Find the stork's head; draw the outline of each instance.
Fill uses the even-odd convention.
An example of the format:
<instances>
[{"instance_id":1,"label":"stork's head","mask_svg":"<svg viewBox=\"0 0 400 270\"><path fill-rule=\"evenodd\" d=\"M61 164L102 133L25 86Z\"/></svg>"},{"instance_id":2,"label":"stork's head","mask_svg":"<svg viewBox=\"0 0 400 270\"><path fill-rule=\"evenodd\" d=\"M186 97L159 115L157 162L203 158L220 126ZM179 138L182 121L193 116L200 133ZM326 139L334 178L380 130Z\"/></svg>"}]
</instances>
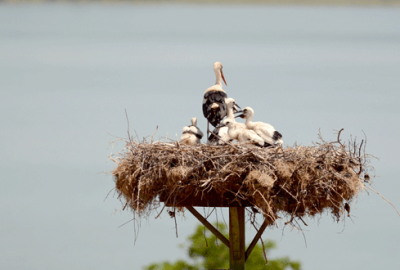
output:
<instances>
[{"instance_id":1,"label":"stork's head","mask_svg":"<svg viewBox=\"0 0 400 270\"><path fill-rule=\"evenodd\" d=\"M222 63L218 62L215 62L213 67L215 72L218 73L220 73L223 80L225 84L226 85L227 85L226 81L224 77L222 69L223 69L223 67Z\"/></svg>"},{"instance_id":2,"label":"stork's head","mask_svg":"<svg viewBox=\"0 0 400 270\"><path fill-rule=\"evenodd\" d=\"M235 105L235 100L232 98L225 98L225 101L226 105L232 105L232 107L234 103Z\"/></svg>"},{"instance_id":3,"label":"stork's head","mask_svg":"<svg viewBox=\"0 0 400 270\"><path fill-rule=\"evenodd\" d=\"M233 121L229 119L226 119L222 121L220 126L218 127L223 127L227 126L228 128L232 126L233 126Z\"/></svg>"},{"instance_id":4,"label":"stork's head","mask_svg":"<svg viewBox=\"0 0 400 270\"><path fill-rule=\"evenodd\" d=\"M214 70L218 69L216 70L218 70L222 69L223 65L222 67L222 63L217 61L216 63L215 61L213 68L214 66Z\"/></svg>"},{"instance_id":5,"label":"stork's head","mask_svg":"<svg viewBox=\"0 0 400 270\"><path fill-rule=\"evenodd\" d=\"M197 118L195 117L194 116L191 120L191 122L193 126L197 126Z\"/></svg>"},{"instance_id":6,"label":"stork's head","mask_svg":"<svg viewBox=\"0 0 400 270\"><path fill-rule=\"evenodd\" d=\"M240 110L240 106L236 104L235 100L232 98L226 98L225 101L226 106L227 104L227 108L232 108L234 113L237 113L238 111L238 107Z\"/></svg>"},{"instance_id":7,"label":"stork's head","mask_svg":"<svg viewBox=\"0 0 400 270\"><path fill-rule=\"evenodd\" d=\"M251 116L251 118L254 114L254 110L250 107L245 107L242 111L241 110L242 114L235 116L238 117L244 118L246 119Z\"/></svg>"}]
</instances>

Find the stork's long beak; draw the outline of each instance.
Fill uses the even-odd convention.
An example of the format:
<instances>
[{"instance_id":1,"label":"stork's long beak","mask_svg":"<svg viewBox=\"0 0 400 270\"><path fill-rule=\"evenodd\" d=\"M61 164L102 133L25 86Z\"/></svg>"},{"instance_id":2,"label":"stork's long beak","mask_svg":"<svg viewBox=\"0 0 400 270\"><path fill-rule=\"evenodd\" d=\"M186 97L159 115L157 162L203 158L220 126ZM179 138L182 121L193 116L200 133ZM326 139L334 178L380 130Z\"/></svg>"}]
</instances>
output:
<instances>
[{"instance_id":1,"label":"stork's long beak","mask_svg":"<svg viewBox=\"0 0 400 270\"><path fill-rule=\"evenodd\" d=\"M224 77L222 69L220 70L222 78L225 84L226 85L227 85L226 81Z\"/></svg>"},{"instance_id":2,"label":"stork's long beak","mask_svg":"<svg viewBox=\"0 0 400 270\"><path fill-rule=\"evenodd\" d=\"M235 116L235 118L240 117L241 118L245 118L245 116L242 112L242 114Z\"/></svg>"},{"instance_id":3,"label":"stork's long beak","mask_svg":"<svg viewBox=\"0 0 400 270\"><path fill-rule=\"evenodd\" d=\"M226 126L226 124L221 124L216 127L217 128L221 128Z\"/></svg>"},{"instance_id":4,"label":"stork's long beak","mask_svg":"<svg viewBox=\"0 0 400 270\"><path fill-rule=\"evenodd\" d=\"M236 107L240 109L242 108L238 105L239 104L234 103L234 107Z\"/></svg>"}]
</instances>

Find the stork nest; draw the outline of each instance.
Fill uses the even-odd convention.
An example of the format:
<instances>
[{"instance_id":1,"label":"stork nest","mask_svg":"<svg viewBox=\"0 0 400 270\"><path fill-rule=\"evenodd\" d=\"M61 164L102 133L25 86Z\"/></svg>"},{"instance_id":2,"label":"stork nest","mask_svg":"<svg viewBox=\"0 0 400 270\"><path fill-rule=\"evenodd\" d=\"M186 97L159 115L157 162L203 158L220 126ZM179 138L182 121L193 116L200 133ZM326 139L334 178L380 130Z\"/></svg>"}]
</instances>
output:
<instances>
[{"instance_id":1,"label":"stork nest","mask_svg":"<svg viewBox=\"0 0 400 270\"><path fill-rule=\"evenodd\" d=\"M292 220L296 217L312 217L327 210L338 222L350 209L349 203L365 188L364 184L370 180L366 171L372 168L369 164L369 157L365 152L365 143L350 142L344 145L339 139L340 131L336 142L325 142L320 135L319 141L310 146L301 146L269 148L250 148L238 145L213 146L201 144L194 146L182 146L179 142L169 143L154 143L131 141L126 141L126 147L115 158L110 158L117 163L117 168L112 172L115 178L116 190L126 209L130 208L139 215L148 214L159 205L160 198L173 198L172 205L181 206L180 202L187 200L188 196L201 195L205 201L209 193L222 197L230 194L240 202L244 202L257 208L266 217L274 221L283 214Z\"/></svg>"}]
</instances>

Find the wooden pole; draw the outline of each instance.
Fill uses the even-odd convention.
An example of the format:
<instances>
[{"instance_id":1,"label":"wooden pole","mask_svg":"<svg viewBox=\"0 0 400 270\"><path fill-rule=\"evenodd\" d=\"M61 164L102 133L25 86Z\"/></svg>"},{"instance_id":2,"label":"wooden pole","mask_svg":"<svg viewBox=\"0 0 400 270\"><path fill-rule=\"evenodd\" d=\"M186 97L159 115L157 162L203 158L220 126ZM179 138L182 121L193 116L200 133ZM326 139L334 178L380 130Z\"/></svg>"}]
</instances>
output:
<instances>
[{"instance_id":1,"label":"wooden pole","mask_svg":"<svg viewBox=\"0 0 400 270\"><path fill-rule=\"evenodd\" d=\"M245 207L229 207L229 233L230 255L230 269L235 270L245 270Z\"/></svg>"}]
</instances>

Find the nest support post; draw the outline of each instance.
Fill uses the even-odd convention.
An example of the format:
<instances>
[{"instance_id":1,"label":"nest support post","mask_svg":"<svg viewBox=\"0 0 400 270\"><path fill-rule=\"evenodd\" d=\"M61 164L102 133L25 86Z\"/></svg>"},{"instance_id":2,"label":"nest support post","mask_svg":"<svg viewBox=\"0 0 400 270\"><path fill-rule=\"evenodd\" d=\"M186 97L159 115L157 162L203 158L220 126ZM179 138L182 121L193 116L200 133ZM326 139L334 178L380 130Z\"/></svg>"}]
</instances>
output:
<instances>
[{"instance_id":1,"label":"nest support post","mask_svg":"<svg viewBox=\"0 0 400 270\"><path fill-rule=\"evenodd\" d=\"M245 246L245 207L229 207L229 240L223 235L211 224L198 212L191 206L186 206L187 209L207 228L223 243L229 248L230 256L230 270L245 270L245 262L248 258L251 252L267 226L268 226L269 222L265 219L253 240L250 244L246 251Z\"/></svg>"},{"instance_id":2,"label":"nest support post","mask_svg":"<svg viewBox=\"0 0 400 270\"><path fill-rule=\"evenodd\" d=\"M230 270L245 270L245 263L253 249L268 225L269 225L271 221L266 219L264 221L253 240L248 247L246 251L245 246L245 207L229 207L229 240L223 235L198 212L191 206L185 206L191 213L223 243L229 248L230 258Z\"/></svg>"},{"instance_id":3,"label":"nest support post","mask_svg":"<svg viewBox=\"0 0 400 270\"><path fill-rule=\"evenodd\" d=\"M229 245L230 251L230 269L235 270L245 270L245 259L246 261L245 252L245 207L229 207L229 241L230 247Z\"/></svg>"}]
</instances>

